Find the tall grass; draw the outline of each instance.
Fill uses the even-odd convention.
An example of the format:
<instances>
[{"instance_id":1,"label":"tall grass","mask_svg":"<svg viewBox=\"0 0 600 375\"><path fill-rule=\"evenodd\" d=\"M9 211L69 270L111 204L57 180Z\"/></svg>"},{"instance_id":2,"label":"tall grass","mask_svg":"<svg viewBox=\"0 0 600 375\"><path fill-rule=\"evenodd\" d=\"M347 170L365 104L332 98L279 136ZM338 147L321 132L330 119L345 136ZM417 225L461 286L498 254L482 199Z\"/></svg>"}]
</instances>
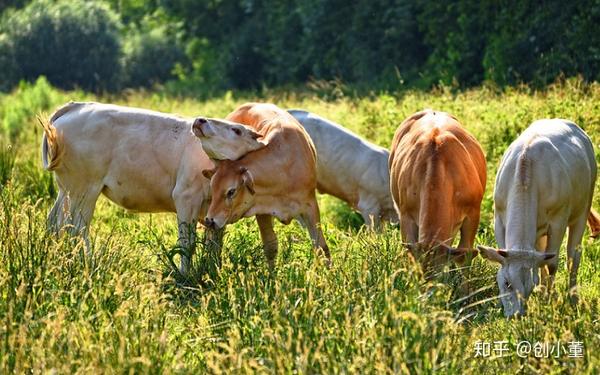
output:
<instances>
[{"instance_id":1,"label":"tall grass","mask_svg":"<svg viewBox=\"0 0 600 375\"><path fill-rule=\"evenodd\" d=\"M350 210L331 197L320 196L325 234L333 255L333 267L328 270L312 252L307 234L298 224L275 226L281 243L276 268L271 272L266 265L256 224L247 219L230 226L225 234L221 268L210 270L210 256L200 245L195 267L199 270L195 278L184 280L174 271L170 261L177 252L175 215L138 215L127 213L104 199L99 200L92 228L92 259L87 259L81 239L49 235L44 227L55 193L51 175L42 171L39 155L40 134L32 120L38 111L47 111L67 100L90 99L144 107L187 115L223 116L240 103L256 98L251 94L226 95L202 103L191 98L172 98L156 93L136 93L110 98L95 98L79 92L59 92L41 82L1 98L0 113L8 113L7 106L28 106L10 119L0 145L0 373L48 372L221 373L563 373L597 373L600 363L597 351L600 347L600 271L600 245L586 238L579 276L580 304L572 307L566 299L566 275L564 250L555 290L549 295L538 289L530 298L528 315L522 319L504 320L496 297L495 266L476 258L471 269L459 270L449 267L433 280L426 281L405 251L397 228L387 227L380 233L372 233L359 226ZM536 118L565 117L580 123L597 146L600 136L600 85L571 80L539 92L523 87L502 92L486 87L456 93L442 88L431 92L411 92L354 97L339 89L334 96L303 90L292 92L264 91L257 96L285 107L302 107L339 122L375 142L388 146L396 126L410 113L428 107L453 113L480 140L488 156L489 178L477 243L494 246L491 191L499 157L516 135ZM556 358L530 354L521 359L515 352L521 340L548 345L561 342L566 352ZM504 340L509 351L505 356L475 357L477 342L493 344ZM571 341L583 341L583 358L568 358L568 348ZM45 100L34 100L43 88Z\"/></svg>"}]
</instances>

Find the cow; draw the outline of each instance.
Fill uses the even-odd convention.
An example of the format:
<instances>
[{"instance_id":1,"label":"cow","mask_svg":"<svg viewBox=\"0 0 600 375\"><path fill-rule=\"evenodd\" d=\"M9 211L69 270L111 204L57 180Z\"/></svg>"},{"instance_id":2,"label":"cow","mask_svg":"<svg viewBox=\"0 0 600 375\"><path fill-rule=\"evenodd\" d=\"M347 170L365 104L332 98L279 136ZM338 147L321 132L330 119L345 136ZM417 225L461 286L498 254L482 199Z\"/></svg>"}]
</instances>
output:
<instances>
[{"instance_id":1,"label":"cow","mask_svg":"<svg viewBox=\"0 0 600 375\"><path fill-rule=\"evenodd\" d=\"M304 128L310 136L315 146L317 153L317 185L319 192L334 196L346 202L353 208L359 211L367 226L371 228L378 228L382 220L395 223L398 219L391 196L389 188L388 151L365 140L340 125L307 111L293 109L288 111Z\"/></svg>"},{"instance_id":2,"label":"cow","mask_svg":"<svg viewBox=\"0 0 600 375\"><path fill-rule=\"evenodd\" d=\"M481 256L502 265L497 274L497 281L505 317L525 314L527 300L535 286L539 283L539 269L542 268L542 281L548 289L552 286L558 263L558 253L567 228L569 228L567 247L569 278L569 290L575 292L577 275L581 254L580 246L587 220L592 230L592 235L600 233L600 218L596 212L591 210L592 198L597 172L595 157L591 141L582 129L572 122L560 119L546 119L533 122L509 147L502 158L496 177L494 194L495 218L495 236L500 250L479 245Z\"/></svg>"},{"instance_id":3,"label":"cow","mask_svg":"<svg viewBox=\"0 0 600 375\"><path fill-rule=\"evenodd\" d=\"M320 215L315 192L317 186L316 171L316 154L313 143L307 133L290 114L272 104L262 103L245 103L227 116L227 120L246 125L254 131L264 144L264 146L232 160L221 160L216 162L216 168L205 170L205 176L211 179L212 198L205 221L207 227L219 229L244 217L256 217L264 247L265 257L270 267L274 267L278 247L277 238L273 230L273 216L287 225L295 217L307 228L315 249L326 257L326 264L330 264L330 253L320 226ZM214 143L227 148L227 141L217 133L210 130L219 126L210 124L203 119L194 122L193 131L200 139L205 149L214 149ZM235 138L239 136L232 131L230 135Z\"/></svg>"},{"instance_id":4,"label":"cow","mask_svg":"<svg viewBox=\"0 0 600 375\"><path fill-rule=\"evenodd\" d=\"M49 229L57 233L63 227L73 234L81 234L87 240L90 224L99 195L103 194L114 203L131 211L144 212L176 212L179 229L179 245L187 251L187 256L181 256L180 271L187 274L195 243L196 222L206 215L210 194L210 181L203 176L202 171L214 167L200 143L190 130L194 120L142 109L90 102L71 102L57 109L48 121L40 120L44 130L42 142L42 160L44 169L53 172L59 188L57 199L48 216ZM212 238L220 238L219 233L211 231L207 235ZM224 120L204 119L208 123L220 123Z\"/></svg>"},{"instance_id":5,"label":"cow","mask_svg":"<svg viewBox=\"0 0 600 375\"><path fill-rule=\"evenodd\" d=\"M426 273L440 267L450 258L461 264L467 258L478 253L473 247L480 217L480 206L486 186L486 163L483 151L476 139L465 130L456 118L449 114L428 109L409 116L398 128L394 136L389 158L390 188L393 200L400 219L400 227L402 236L413 256L421 260ZM460 242L457 249L451 247L454 238L460 229Z\"/></svg>"},{"instance_id":6,"label":"cow","mask_svg":"<svg viewBox=\"0 0 600 375\"><path fill-rule=\"evenodd\" d=\"M312 113L302 110L293 109L288 111L304 128L313 142L317 153L317 187L319 192L332 195L346 202L353 208L358 210L369 228L378 228L381 220L393 222L398 221L389 189L389 171L387 165L389 153L386 149L376 146L337 124ZM220 160L226 159L235 160L247 153L261 148L266 145L261 135L247 128L227 124L217 127L204 124L195 128L199 137L219 135L209 144L204 146L210 158Z\"/></svg>"}]
</instances>

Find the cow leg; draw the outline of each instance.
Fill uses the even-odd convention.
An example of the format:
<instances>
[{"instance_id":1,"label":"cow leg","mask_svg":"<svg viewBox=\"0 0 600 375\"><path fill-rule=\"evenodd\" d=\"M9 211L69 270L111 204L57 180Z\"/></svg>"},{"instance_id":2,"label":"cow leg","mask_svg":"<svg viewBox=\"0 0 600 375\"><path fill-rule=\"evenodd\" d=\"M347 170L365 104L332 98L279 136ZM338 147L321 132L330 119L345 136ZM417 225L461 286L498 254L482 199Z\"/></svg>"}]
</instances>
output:
<instances>
[{"instance_id":1,"label":"cow leg","mask_svg":"<svg viewBox=\"0 0 600 375\"><path fill-rule=\"evenodd\" d=\"M479 209L472 211L469 216L468 214L465 218L460 229L461 238L458 247L460 249L467 249L472 250L479 225L480 215ZM454 258L457 263L462 264L465 260L465 256L461 255ZM471 260L472 259L468 259L469 265Z\"/></svg>"},{"instance_id":2,"label":"cow leg","mask_svg":"<svg viewBox=\"0 0 600 375\"><path fill-rule=\"evenodd\" d=\"M548 244L548 238L547 234L542 236L537 240L536 245L536 247L537 251L544 252L546 251Z\"/></svg>"},{"instance_id":3,"label":"cow leg","mask_svg":"<svg viewBox=\"0 0 600 375\"><path fill-rule=\"evenodd\" d=\"M540 252L546 252L546 251L548 247L548 235L546 234L544 235L543 235L539 238L538 239L536 243L536 250ZM540 268L542 284L548 287L549 274L548 270L549 271L548 267L545 267L545 266Z\"/></svg>"},{"instance_id":4,"label":"cow leg","mask_svg":"<svg viewBox=\"0 0 600 375\"><path fill-rule=\"evenodd\" d=\"M70 191L67 197L64 198L63 207L68 206L69 218L63 222L70 224L68 226L68 232L72 235L81 235L85 241L86 247L86 255L91 258L91 246L89 242L89 228L97 200L102 190L102 186L93 186L82 192Z\"/></svg>"},{"instance_id":5,"label":"cow leg","mask_svg":"<svg viewBox=\"0 0 600 375\"><path fill-rule=\"evenodd\" d=\"M307 228L313 244L313 245L318 255L323 254L326 258L326 262L327 266L331 266L331 255L323 234L320 223L320 214L316 198L313 198L308 208L308 212L300 214L299 219Z\"/></svg>"},{"instance_id":6,"label":"cow leg","mask_svg":"<svg viewBox=\"0 0 600 375\"><path fill-rule=\"evenodd\" d=\"M179 185L176 185L173 194L176 209L178 224L178 244L185 254L180 257L180 273L186 276L190 269L191 259L195 252L196 240L196 224L206 195L201 192L189 188L185 189L180 189Z\"/></svg>"},{"instance_id":7,"label":"cow leg","mask_svg":"<svg viewBox=\"0 0 600 375\"><path fill-rule=\"evenodd\" d=\"M543 277L542 282L546 287L549 292L553 285L558 263L560 247L565 234L567 225L563 220L558 222L551 222L548 229L547 238L546 252L551 253L555 253L556 255L550 262L540 268L547 268L547 271L542 272ZM584 224L585 226L585 219Z\"/></svg>"},{"instance_id":8,"label":"cow leg","mask_svg":"<svg viewBox=\"0 0 600 375\"><path fill-rule=\"evenodd\" d=\"M180 273L185 276L189 271L192 257L195 251L196 233L195 227L196 225L196 221L178 213L178 245L183 251L185 253L180 256Z\"/></svg>"},{"instance_id":9,"label":"cow leg","mask_svg":"<svg viewBox=\"0 0 600 375\"><path fill-rule=\"evenodd\" d=\"M568 256L567 264L569 271L569 292L571 296L571 302L576 303L578 298L576 289L577 281L577 275L582 251L581 244L585 229L587 220L587 215L582 215L582 217L577 220L577 222L569 227L569 232L567 246L567 258Z\"/></svg>"},{"instance_id":10,"label":"cow leg","mask_svg":"<svg viewBox=\"0 0 600 375\"><path fill-rule=\"evenodd\" d=\"M270 268L274 268L275 264L276 257L278 250L278 240L276 235L273 229L273 217L270 215L256 215L256 219L258 224L261 237L263 244L265 257Z\"/></svg>"},{"instance_id":11,"label":"cow leg","mask_svg":"<svg viewBox=\"0 0 600 375\"><path fill-rule=\"evenodd\" d=\"M63 189L59 188L58 196L51 210L48 215L47 222L47 226L49 231L53 233L58 234L61 228L63 227L65 219L65 215L68 210L68 206L66 200L66 194Z\"/></svg>"}]
</instances>

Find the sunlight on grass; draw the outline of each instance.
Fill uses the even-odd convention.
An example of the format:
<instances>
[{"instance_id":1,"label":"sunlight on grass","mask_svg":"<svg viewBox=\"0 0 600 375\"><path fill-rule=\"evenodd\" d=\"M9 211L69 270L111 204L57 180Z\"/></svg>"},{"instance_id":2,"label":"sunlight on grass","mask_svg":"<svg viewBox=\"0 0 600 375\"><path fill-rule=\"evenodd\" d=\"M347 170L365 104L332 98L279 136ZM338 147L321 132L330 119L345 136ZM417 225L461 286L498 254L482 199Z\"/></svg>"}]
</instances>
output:
<instances>
[{"instance_id":1,"label":"sunlight on grass","mask_svg":"<svg viewBox=\"0 0 600 375\"><path fill-rule=\"evenodd\" d=\"M185 115L224 116L242 102L261 99L289 108L304 108L336 121L375 142L388 147L395 128L407 115L426 107L453 113L480 140L488 158L488 182L477 243L494 246L492 202L493 182L499 159L508 145L534 118L557 117L573 119L589 133L595 145L600 143L600 86L569 79L538 93L523 87L502 92L486 87L454 93L443 88L428 92L409 91L397 95L375 94L364 98L318 95L310 90L284 93L267 91L257 94L226 95L205 102L138 92L112 98L93 97L79 92L59 92L42 82L0 98L0 115L4 119L0 144L0 373L46 372L237 373L500 373L596 373L599 365L600 244L586 238L579 276L580 304L571 307L566 297L567 280L563 250L555 289L549 295L538 289L529 302L528 315L522 319L504 320L497 300L496 267L477 258L470 269L456 270L452 264L432 281L426 281L401 245L399 229L390 226L375 234L361 226L361 219L345 205L331 197L319 196L325 233L333 255L333 267L329 269L312 253L308 234L297 224L275 226L281 244L276 268L271 272L266 265L256 224L248 218L230 226L225 234L221 268L207 277L207 255L200 245L194 266L197 272L191 279L183 280L169 263L178 234L174 214L130 214L104 199L99 200L92 228L93 258L85 259L82 240L46 234L45 221L57 190L50 174L42 171L39 153L40 133L33 116L72 99L107 101ZM563 344L566 351L557 357L529 355L518 357L516 347L521 342ZM477 343L507 342L506 355L475 358ZM583 344L582 358L569 358L568 344L579 340Z\"/></svg>"}]
</instances>

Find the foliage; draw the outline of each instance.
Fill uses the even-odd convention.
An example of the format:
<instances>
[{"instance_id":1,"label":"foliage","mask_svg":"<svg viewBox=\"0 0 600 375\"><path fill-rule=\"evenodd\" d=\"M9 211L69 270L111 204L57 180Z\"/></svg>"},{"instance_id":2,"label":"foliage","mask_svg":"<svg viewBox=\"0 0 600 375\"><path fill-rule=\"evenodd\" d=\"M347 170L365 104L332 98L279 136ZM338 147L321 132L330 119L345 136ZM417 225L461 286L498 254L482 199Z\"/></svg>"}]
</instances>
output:
<instances>
[{"instance_id":1,"label":"foliage","mask_svg":"<svg viewBox=\"0 0 600 375\"><path fill-rule=\"evenodd\" d=\"M338 79L352 84L368 83L370 87L397 89L405 84L429 87L436 84L471 86L490 80L502 85L528 82L541 86L551 83L558 75L572 76L580 74L587 80L599 79L600 71L600 40L596 28L600 18L600 0L590 0L566 3L559 1L510 1L502 2L469 0L449 1L362 0L350 2L335 0L313 1L279 0L275 1L253 0L224 0L216 2L164 2L166 12L183 21L189 38L205 38L210 46L221 51L217 58L227 67L222 84L226 87L244 88L304 82L310 79L327 80ZM210 65L196 74L211 75Z\"/></svg>"},{"instance_id":2,"label":"foliage","mask_svg":"<svg viewBox=\"0 0 600 375\"><path fill-rule=\"evenodd\" d=\"M348 209L340 209L341 203L327 196L319 196L325 235L333 254L333 267L327 270L311 251L307 233L298 224L275 226L281 247L275 272L267 270L255 221L248 219L227 227L221 270L211 289L179 284L164 260L176 242L175 215L128 213L102 198L98 203L92 228L93 259L85 259L81 240L47 235L44 218L52 205L51 174L42 171L39 156L40 127L33 125L36 111L47 111L69 99L107 101L192 116L201 115L223 117L239 104L249 100L271 101L284 107L305 108L340 123L374 142L388 147L395 127L408 115L425 107L452 112L480 140L488 159L488 181L477 243L494 246L491 193L497 164L509 143L534 119L549 117L571 118L590 134L594 144L600 144L600 84L571 79L557 82L541 92L525 86L500 91L490 86L460 92L443 87L430 91L407 91L400 95L347 96L338 86L325 99L310 92L263 91L260 97L253 93L228 94L205 101L172 97L160 93L136 92L108 97L55 90L44 82L25 86L0 100L0 113L7 114L14 106L29 107L10 122L16 137L0 136L0 262L0 373L77 372L110 373L425 373L482 374L502 372L558 373L563 372L593 374L600 365L598 326L600 299L600 244L585 238L579 277L581 302L573 308L566 299L567 275L563 248L555 289L549 297L540 289L532 294L527 317L506 321L496 298L495 267L477 258L470 270L449 270L432 281L425 281L402 247L398 229L389 227L379 234L360 228L347 228ZM584 358L569 358L565 351L557 358L516 357L515 347L521 340L551 344L582 340ZM510 352L506 357L475 358L475 343L507 340Z\"/></svg>"},{"instance_id":3,"label":"foliage","mask_svg":"<svg viewBox=\"0 0 600 375\"><path fill-rule=\"evenodd\" d=\"M127 39L124 46L123 79L123 87L150 87L155 84L169 80L174 78L174 71L177 63L184 64L186 59L185 53L178 40L172 34L168 33L165 26L161 26L152 28L144 27L130 31L129 37Z\"/></svg>"},{"instance_id":4,"label":"foliage","mask_svg":"<svg viewBox=\"0 0 600 375\"><path fill-rule=\"evenodd\" d=\"M425 56L413 15L414 9L411 2L392 0L346 2L337 0L300 2L293 0L263 1L246 1L226 0L218 2L165 2L166 11L183 20L189 36L196 38L204 38L214 47L218 46L220 53L218 57L226 67L224 85L240 88L258 87L262 84L272 85L303 82L310 78L321 79L330 79L338 77L348 82L373 81L383 81L382 87L389 87L388 80L398 83L403 75L412 75ZM202 70L199 74L211 75L210 70Z\"/></svg>"},{"instance_id":5,"label":"foliage","mask_svg":"<svg viewBox=\"0 0 600 375\"><path fill-rule=\"evenodd\" d=\"M73 98L84 99L86 95L82 92L78 91L72 91L68 94L58 91L50 85L44 77L40 77L33 83L21 82L17 88L9 95L4 95L0 94L0 134L8 136L8 138L14 140L18 138L21 133L38 127L35 117L40 111L45 112L52 110L57 106Z\"/></svg>"},{"instance_id":6,"label":"foliage","mask_svg":"<svg viewBox=\"0 0 600 375\"><path fill-rule=\"evenodd\" d=\"M19 11L11 13L4 21L0 29L0 54L10 61L0 63L12 67L7 71L0 71L2 86L6 89L22 79L33 81L43 74L54 85L64 88L80 87L89 90L99 90L115 88L118 82L120 68L119 64L120 44L118 33L119 24L115 14L99 2L81 1L60 1L38 0Z\"/></svg>"},{"instance_id":7,"label":"foliage","mask_svg":"<svg viewBox=\"0 0 600 375\"><path fill-rule=\"evenodd\" d=\"M14 8L20 8L24 6L27 2L29 0L3 0L0 4L0 12L2 12L7 9Z\"/></svg>"},{"instance_id":8,"label":"foliage","mask_svg":"<svg viewBox=\"0 0 600 375\"><path fill-rule=\"evenodd\" d=\"M565 3L561 2L548 2L540 9L536 3L516 2L510 6L499 9L493 34L491 34L483 63L490 79L501 84L513 84L517 82L535 82L542 85L547 84L560 74L568 76L580 74L587 80L598 80L600 76L600 36L590 28L600 23L600 1L590 0Z\"/></svg>"},{"instance_id":9,"label":"foliage","mask_svg":"<svg viewBox=\"0 0 600 375\"><path fill-rule=\"evenodd\" d=\"M560 77L582 76L586 81L597 80L600 75L600 34L596 30L600 20L600 0L586 0L570 2L551 0L540 3L532 1L420 0L359 0L350 2L338 0L221 0L217 1L125 0L66 1L35 0L31 1L10 1L0 16L0 90L10 90L20 79L33 80L39 75L46 75L53 84L68 88L77 86L89 89L120 89L126 87L147 87L170 80L168 86L186 94L201 95L215 90L260 88L319 81L340 81L358 88L396 91L407 87L430 88L439 84L456 87L471 87L487 81L503 86L528 83L541 88ZM86 38L72 38L73 33L82 33L87 36L99 34L101 46ZM66 45L62 38L68 38L69 54L48 53ZM85 67L85 74L77 73Z\"/></svg>"}]
</instances>

